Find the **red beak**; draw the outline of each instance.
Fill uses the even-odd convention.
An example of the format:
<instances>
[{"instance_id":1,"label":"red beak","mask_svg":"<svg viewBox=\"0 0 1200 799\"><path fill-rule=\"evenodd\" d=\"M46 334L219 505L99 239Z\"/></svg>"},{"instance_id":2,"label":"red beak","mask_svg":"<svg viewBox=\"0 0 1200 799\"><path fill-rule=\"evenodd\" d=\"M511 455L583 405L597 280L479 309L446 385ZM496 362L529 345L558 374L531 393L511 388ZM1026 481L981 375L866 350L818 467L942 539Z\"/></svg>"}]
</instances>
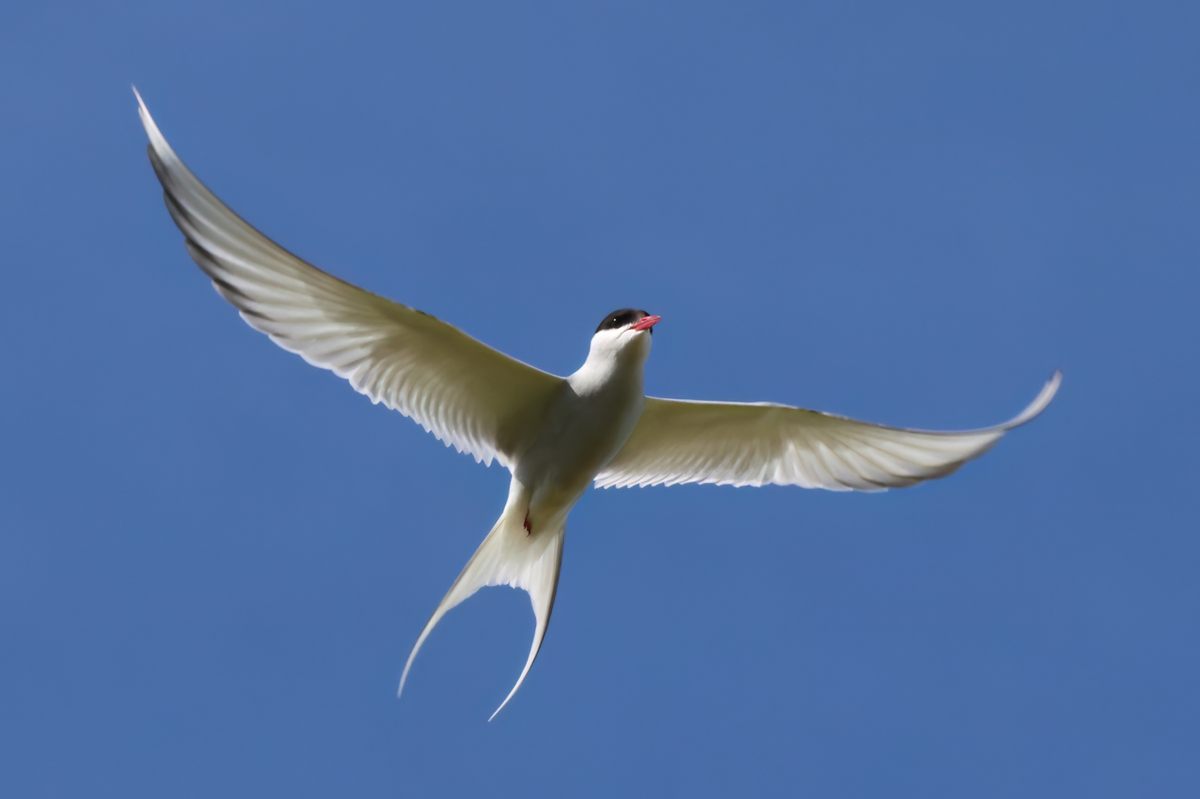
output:
<instances>
[{"instance_id":1,"label":"red beak","mask_svg":"<svg viewBox=\"0 0 1200 799\"><path fill-rule=\"evenodd\" d=\"M657 315L649 315L644 317L632 325L631 330L637 331L648 330L661 321L661 316Z\"/></svg>"}]
</instances>

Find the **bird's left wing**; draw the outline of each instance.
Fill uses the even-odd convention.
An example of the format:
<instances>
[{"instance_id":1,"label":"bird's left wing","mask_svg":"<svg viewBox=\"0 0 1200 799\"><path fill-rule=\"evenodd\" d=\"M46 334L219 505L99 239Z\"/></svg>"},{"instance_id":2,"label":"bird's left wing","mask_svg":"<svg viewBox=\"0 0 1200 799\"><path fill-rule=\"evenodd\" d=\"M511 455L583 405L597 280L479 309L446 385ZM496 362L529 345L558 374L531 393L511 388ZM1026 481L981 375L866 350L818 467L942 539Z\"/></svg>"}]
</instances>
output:
<instances>
[{"instance_id":1,"label":"bird's left wing","mask_svg":"<svg viewBox=\"0 0 1200 799\"><path fill-rule=\"evenodd\" d=\"M838 490L876 490L904 486L949 474L966 462L986 452L1005 432L1034 418L1051 402L1061 382L1061 374L1056 371L1035 399L1021 414L998 426L963 432L940 432L897 428L867 423L825 413L769 403L726 403L647 398L644 412L627 443L595 479L600 488L701 483L742 486L787 485Z\"/></svg>"},{"instance_id":2,"label":"bird's left wing","mask_svg":"<svg viewBox=\"0 0 1200 799\"><path fill-rule=\"evenodd\" d=\"M165 140L139 95L139 114L148 137L150 159L162 185L168 210L183 234L191 256L212 281L218 292L235 306L244 320L283 348L348 380L356 390L414 420L442 441L488 465L495 459L506 465L524 430L536 419L538 399L550 396L562 379L511 358L431 316L366 291L330 275L284 249L236 215L195 177Z\"/></svg>"}]
</instances>

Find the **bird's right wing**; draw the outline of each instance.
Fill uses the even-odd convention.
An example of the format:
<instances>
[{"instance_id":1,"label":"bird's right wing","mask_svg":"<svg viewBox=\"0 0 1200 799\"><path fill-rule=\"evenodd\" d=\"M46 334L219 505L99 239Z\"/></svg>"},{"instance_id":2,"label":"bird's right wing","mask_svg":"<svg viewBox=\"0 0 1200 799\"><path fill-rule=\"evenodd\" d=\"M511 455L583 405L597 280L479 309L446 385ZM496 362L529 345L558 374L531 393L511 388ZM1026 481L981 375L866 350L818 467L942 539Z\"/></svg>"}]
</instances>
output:
<instances>
[{"instance_id":1,"label":"bird's right wing","mask_svg":"<svg viewBox=\"0 0 1200 799\"><path fill-rule=\"evenodd\" d=\"M1062 380L1057 371L1023 412L1002 425L958 433L907 429L878 425L815 411L768 403L726 403L647 398L643 414L625 446L595 479L600 488L701 483L742 486L787 485L838 490L877 490L908 485L949 474L966 462L986 452L1005 432L1036 417L1052 400Z\"/></svg>"},{"instance_id":2,"label":"bird's right wing","mask_svg":"<svg viewBox=\"0 0 1200 799\"><path fill-rule=\"evenodd\" d=\"M495 459L508 466L510 454L539 411L537 400L550 396L562 379L510 358L430 315L373 294L341 280L295 256L241 219L195 177L165 140L139 95L139 113L149 140L149 157L163 188L168 211L184 235L189 253L225 299L235 306L244 320L283 348L348 380L357 391L413 419L443 442L489 465Z\"/></svg>"}]
</instances>

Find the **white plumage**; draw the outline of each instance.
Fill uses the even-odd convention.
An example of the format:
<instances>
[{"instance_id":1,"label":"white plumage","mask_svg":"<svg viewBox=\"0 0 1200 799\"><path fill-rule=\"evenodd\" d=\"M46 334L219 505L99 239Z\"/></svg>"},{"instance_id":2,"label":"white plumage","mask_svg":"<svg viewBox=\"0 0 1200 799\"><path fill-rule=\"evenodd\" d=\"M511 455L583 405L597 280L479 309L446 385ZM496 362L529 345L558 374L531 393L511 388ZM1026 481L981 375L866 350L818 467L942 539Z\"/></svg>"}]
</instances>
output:
<instances>
[{"instance_id":1,"label":"white plumage","mask_svg":"<svg viewBox=\"0 0 1200 799\"><path fill-rule=\"evenodd\" d=\"M280 247L230 210L193 175L168 144L139 96L139 111L150 142L150 159L162 184L168 210L187 239L188 252L249 325L313 365L332 371L371 399L408 416L445 443L489 465L495 459L508 466L506 444L513 436L504 423L515 422L530 395L551 391L560 379L510 358L429 315L365 291L324 272Z\"/></svg>"},{"instance_id":2,"label":"white plumage","mask_svg":"<svg viewBox=\"0 0 1200 799\"><path fill-rule=\"evenodd\" d=\"M610 487L712 483L737 486L788 485L839 490L880 490L944 476L991 448L1005 432L1036 417L1053 399L1062 378L1057 371L1030 405L1010 422L978 430L950 433L894 428L782 405L688 401L644 397L642 376L657 316L629 308L606 316L593 336L587 359L575 373L560 378L511 358L427 314L367 292L322 271L282 248L233 213L190 172L165 140L139 95L139 113L150 143L149 154L172 217L184 235L188 252L245 321L283 348L348 380L356 390L417 422L443 442L487 465L497 461L513 474L504 511L421 631L405 666L400 685L402 689L419 650L444 614L485 586L510 585L528 591L535 616L535 634L522 672L496 713L512 699L535 661L553 610L568 513L590 483Z\"/></svg>"},{"instance_id":3,"label":"white plumage","mask_svg":"<svg viewBox=\"0 0 1200 799\"><path fill-rule=\"evenodd\" d=\"M1056 371L1030 405L1012 420L993 427L961 432L943 432L906 429L867 423L831 414L770 403L727 403L648 398L641 419L626 445L595 479L600 488L705 483L740 486L787 485L824 489L869 491L904 486L950 474L966 462L984 453L1007 432L1039 414L1054 397L1062 378Z\"/></svg>"}]
</instances>

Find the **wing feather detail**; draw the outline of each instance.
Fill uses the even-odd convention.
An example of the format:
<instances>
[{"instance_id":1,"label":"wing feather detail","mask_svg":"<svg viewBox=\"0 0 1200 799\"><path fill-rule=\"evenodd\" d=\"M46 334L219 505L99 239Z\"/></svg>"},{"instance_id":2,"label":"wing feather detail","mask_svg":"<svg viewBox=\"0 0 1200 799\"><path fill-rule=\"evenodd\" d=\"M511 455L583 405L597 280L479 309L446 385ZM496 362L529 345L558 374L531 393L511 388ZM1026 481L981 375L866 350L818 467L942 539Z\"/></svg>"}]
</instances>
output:
<instances>
[{"instance_id":1,"label":"wing feather detail","mask_svg":"<svg viewBox=\"0 0 1200 799\"><path fill-rule=\"evenodd\" d=\"M195 177L165 140L136 89L140 117L149 140L149 157L162 187L168 212L185 237L188 252L219 293L236 308L245 322L312 365L334 372L372 400L408 416L441 441L487 465L497 459L506 466L524 431L537 416L539 398L550 397L562 379L509 357L428 314L372 294L323 271L287 251L239 217Z\"/></svg>"},{"instance_id":2,"label":"wing feather detail","mask_svg":"<svg viewBox=\"0 0 1200 799\"><path fill-rule=\"evenodd\" d=\"M770 403L729 403L647 398L643 414L625 446L595 479L598 488L698 483L741 486L783 485L836 490L872 491L904 486L948 475L991 448L1006 432L1031 420L1043 411L1057 393L1062 375L1056 371L1030 405L1010 421L988 428L958 432L916 430L873 424L826 413Z\"/></svg>"}]
</instances>

